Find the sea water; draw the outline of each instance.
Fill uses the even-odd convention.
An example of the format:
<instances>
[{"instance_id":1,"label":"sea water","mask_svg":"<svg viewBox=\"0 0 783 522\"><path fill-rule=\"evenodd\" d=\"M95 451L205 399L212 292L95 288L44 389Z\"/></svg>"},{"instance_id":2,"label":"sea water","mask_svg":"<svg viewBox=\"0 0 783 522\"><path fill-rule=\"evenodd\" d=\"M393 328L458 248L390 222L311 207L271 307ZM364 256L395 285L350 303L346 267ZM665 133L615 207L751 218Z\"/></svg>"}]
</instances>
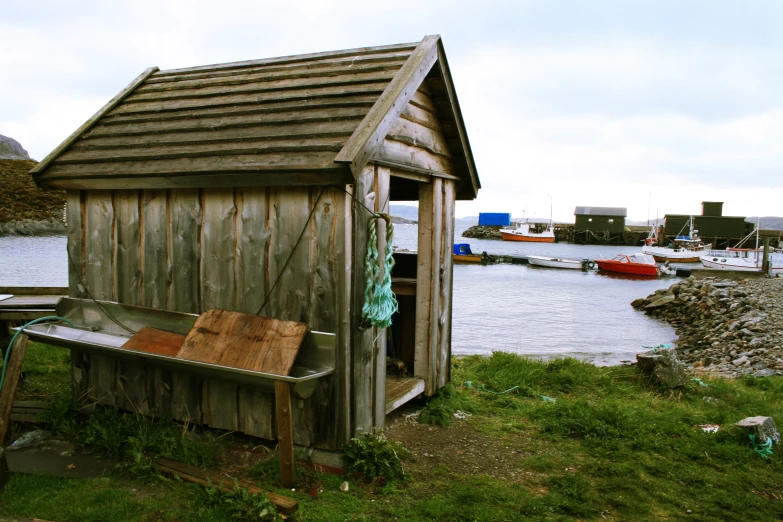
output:
<instances>
[{"instance_id":1,"label":"sea water","mask_svg":"<svg viewBox=\"0 0 783 522\"><path fill-rule=\"evenodd\" d=\"M633 280L600 274L595 271L558 270L520 265L499 264L495 265L455 265L453 283L452 351L456 354L487 354L497 350L544 358L573 356L600 364L616 364L631 359L644 346L670 342L676 338L673 329L664 322L649 317L631 308L629 302L672 284L672 279ZM66 237L0 237L0 286L67 286ZM639 247L569 245L564 243L540 244L467 239L460 236L465 227L457 226L455 241L469 243L474 252L513 255L539 255L593 259L622 252L639 251ZM417 249L417 229L416 225L396 225L395 243L399 248Z\"/></svg>"}]
</instances>

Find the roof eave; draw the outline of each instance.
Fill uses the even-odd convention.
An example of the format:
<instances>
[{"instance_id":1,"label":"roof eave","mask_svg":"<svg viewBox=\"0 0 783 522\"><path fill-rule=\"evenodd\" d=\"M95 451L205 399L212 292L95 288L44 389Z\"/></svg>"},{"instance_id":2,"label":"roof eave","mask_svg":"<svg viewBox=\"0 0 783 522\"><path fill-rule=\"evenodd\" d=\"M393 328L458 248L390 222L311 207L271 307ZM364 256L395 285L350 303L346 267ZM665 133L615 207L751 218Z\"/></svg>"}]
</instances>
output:
<instances>
[{"instance_id":1,"label":"roof eave","mask_svg":"<svg viewBox=\"0 0 783 522\"><path fill-rule=\"evenodd\" d=\"M348 164L355 177L362 170L382 143L391 126L401 114L414 94L438 59L438 48L437 43L440 39L440 35L431 35L425 37L417 46L337 155L334 162Z\"/></svg>"}]
</instances>

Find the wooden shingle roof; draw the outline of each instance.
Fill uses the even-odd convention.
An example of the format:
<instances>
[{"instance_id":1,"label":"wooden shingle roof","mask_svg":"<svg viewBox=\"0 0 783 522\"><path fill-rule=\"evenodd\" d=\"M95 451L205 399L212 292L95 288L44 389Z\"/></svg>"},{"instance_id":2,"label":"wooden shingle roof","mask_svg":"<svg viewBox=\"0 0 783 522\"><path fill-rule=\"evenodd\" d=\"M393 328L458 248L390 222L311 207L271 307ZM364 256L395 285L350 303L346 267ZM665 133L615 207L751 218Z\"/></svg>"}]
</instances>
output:
<instances>
[{"instance_id":1,"label":"wooden shingle roof","mask_svg":"<svg viewBox=\"0 0 783 522\"><path fill-rule=\"evenodd\" d=\"M452 156L464 200L475 196L479 182L439 36L429 36L417 43L356 49L161 71L154 67L145 71L31 171L37 183L44 188L88 189L236 186L352 183L354 173L370 160L374 151L425 78L441 78L443 98L438 114L451 138Z\"/></svg>"}]
</instances>

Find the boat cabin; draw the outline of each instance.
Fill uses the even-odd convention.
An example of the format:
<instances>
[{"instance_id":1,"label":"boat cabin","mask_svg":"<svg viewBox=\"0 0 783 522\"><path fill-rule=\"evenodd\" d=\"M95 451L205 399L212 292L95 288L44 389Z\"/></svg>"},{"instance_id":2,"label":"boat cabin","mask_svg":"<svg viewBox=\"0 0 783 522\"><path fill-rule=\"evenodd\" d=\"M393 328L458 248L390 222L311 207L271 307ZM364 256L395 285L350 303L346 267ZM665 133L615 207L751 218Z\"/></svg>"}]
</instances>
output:
<instances>
[{"instance_id":1,"label":"boat cabin","mask_svg":"<svg viewBox=\"0 0 783 522\"><path fill-rule=\"evenodd\" d=\"M319 380L311 396L293 400L293 440L300 445L339 450L355 433L384 427L386 414L417 395L431 395L450 381L454 201L475 199L480 184L441 37L436 35L411 43L166 70L148 68L31 171L39 187L67 191L69 296L199 315L215 308L305 323L310 330L334 334L333 373ZM125 361L72 349L73 395L150 415L169 417L270 439L276 438L274 396L248 382L194 375L186 366L160 367L149 361ZM400 308L390 329L364 328L362 314L366 284L365 256L374 226L378 251L385 251L386 223L372 214L387 211L391 201L418 201L418 253L400 257L392 277ZM396 369L387 374L389 344L395 345Z\"/></svg>"}]
</instances>

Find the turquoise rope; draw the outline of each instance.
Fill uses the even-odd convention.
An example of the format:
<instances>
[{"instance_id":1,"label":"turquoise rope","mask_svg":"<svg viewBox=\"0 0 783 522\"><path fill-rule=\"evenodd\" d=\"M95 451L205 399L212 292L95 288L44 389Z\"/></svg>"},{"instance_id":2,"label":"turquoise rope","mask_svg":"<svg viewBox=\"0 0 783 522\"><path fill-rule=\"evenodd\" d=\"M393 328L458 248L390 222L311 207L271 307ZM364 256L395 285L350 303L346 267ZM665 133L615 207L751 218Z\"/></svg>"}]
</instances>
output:
<instances>
[{"instance_id":1,"label":"turquoise rope","mask_svg":"<svg viewBox=\"0 0 783 522\"><path fill-rule=\"evenodd\" d=\"M398 303L391 287L391 273L395 263L393 257L393 224L391 219L386 213L374 213L369 221L368 228L369 234L367 252L365 258L365 267L366 279L365 300L362 310L362 328L366 329L372 326L382 329L390 326L393 314L398 311ZM383 277L381 277L381 270L377 245L377 238L376 225L378 219L384 219L386 223L386 243L384 256Z\"/></svg>"},{"instance_id":2,"label":"turquoise rope","mask_svg":"<svg viewBox=\"0 0 783 522\"><path fill-rule=\"evenodd\" d=\"M76 326L71 321L65 318L57 316L47 316L45 317L39 318L29 322L20 328L13 336L6 350L2 372L0 376L0 389L1 391L5 381L7 369L11 351L17 336L27 327L41 322L53 320L66 322L72 327Z\"/></svg>"},{"instance_id":3,"label":"turquoise rope","mask_svg":"<svg viewBox=\"0 0 783 522\"><path fill-rule=\"evenodd\" d=\"M473 383L470 381L466 381L465 384L466 387L478 390L484 392L496 395L503 395L515 390L519 388L519 386L514 386L502 392L496 392L486 389L484 385L480 384L473 388Z\"/></svg>"},{"instance_id":4,"label":"turquoise rope","mask_svg":"<svg viewBox=\"0 0 783 522\"><path fill-rule=\"evenodd\" d=\"M650 350L655 354L657 354L659 349L665 349L667 350L672 348L672 346L670 343L660 344L656 346L644 346L644 345L641 347Z\"/></svg>"},{"instance_id":5,"label":"turquoise rope","mask_svg":"<svg viewBox=\"0 0 783 522\"><path fill-rule=\"evenodd\" d=\"M768 437L766 443L761 444L756 442L756 438L754 434L749 434L749 438L754 447L753 449L763 458L767 458L773 455L772 449L773 439Z\"/></svg>"}]
</instances>

